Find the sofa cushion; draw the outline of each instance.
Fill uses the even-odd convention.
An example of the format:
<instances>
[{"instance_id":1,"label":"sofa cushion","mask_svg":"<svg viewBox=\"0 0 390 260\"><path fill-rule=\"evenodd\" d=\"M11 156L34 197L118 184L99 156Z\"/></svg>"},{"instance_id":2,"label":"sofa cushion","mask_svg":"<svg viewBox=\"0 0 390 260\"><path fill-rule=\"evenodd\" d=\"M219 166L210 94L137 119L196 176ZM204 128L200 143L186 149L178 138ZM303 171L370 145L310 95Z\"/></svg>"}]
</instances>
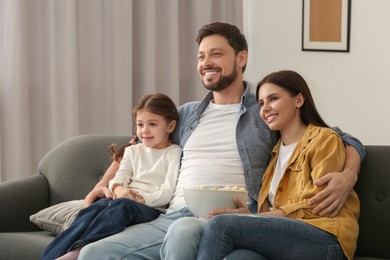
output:
<instances>
[{"instance_id":1,"label":"sofa cushion","mask_svg":"<svg viewBox=\"0 0 390 260\"><path fill-rule=\"evenodd\" d=\"M355 187L355 190L359 196L361 209L360 213L359 222L360 227L356 253L355 254L356 257L375 257L385 259L390 259L389 233L390 229L390 176L389 172L390 166L390 159L389 161L390 151L389 146L365 145L367 156L362 165L358 180Z\"/></svg>"},{"instance_id":2,"label":"sofa cushion","mask_svg":"<svg viewBox=\"0 0 390 260\"><path fill-rule=\"evenodd\" d=\"M4 233L0 232L0 259L5 260L24 260L39 259L43 251L55 237L49 233L45 231L36 231L34 232L6 232Z\"/></svg>"},{"instance_id":3,"label":"sofa cushion","mask_svg":"<svg viewBox=\"0 0 390 260\"><path fill-rule=\"evenodd\" d=\"M30 221L32 222L42 229L56 235L66 229L73 221L78 213L83 207L84 200L74 200L71 201L60 203L44 209L30 216Z\"/></svg>"}]
</instances>

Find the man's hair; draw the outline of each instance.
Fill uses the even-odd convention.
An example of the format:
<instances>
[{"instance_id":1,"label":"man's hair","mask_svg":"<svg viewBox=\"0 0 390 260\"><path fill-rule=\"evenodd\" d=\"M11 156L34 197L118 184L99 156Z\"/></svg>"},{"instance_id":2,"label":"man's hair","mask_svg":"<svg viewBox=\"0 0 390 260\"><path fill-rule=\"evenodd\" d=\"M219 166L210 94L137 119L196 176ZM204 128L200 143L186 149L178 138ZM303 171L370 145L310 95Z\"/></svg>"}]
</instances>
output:
<instances>
[{"instance_id":1,"label":"man's hair","mask_svg":"<svg viewBox=\"0 0 390 260\"><path fill-rule=\"evenodd\" d=\"M227 40L229 44L234 50L236 55L242 51L248 51L248 45L245 37L238 28L234 25L226 23L220 22L214 22L209 24L205 25L200 29L196 38L196 41L199 45L203 39L208 36L214 35L218 35L223 36ZM241 71L244 72L246 67L246 64Z\"/></svg>"}]
</instances>

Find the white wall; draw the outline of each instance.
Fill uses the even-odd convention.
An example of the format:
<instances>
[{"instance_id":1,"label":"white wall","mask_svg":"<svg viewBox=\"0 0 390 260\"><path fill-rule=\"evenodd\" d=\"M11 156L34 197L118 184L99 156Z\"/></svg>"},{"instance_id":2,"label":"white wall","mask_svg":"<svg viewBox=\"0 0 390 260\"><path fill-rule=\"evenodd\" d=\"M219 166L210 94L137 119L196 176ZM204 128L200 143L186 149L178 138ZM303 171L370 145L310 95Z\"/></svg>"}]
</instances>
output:
<instances>
[{"instance_id":1,"label":"white wall","mask_svg":"<svg viewBox=\"0 0 390 260\"><path fill-rule=\"evenodd\" d=\"M254 89L257 82L267 74L276 70L291 69L300 73L306 80L310 87L318 109L328 124L338 126L344 131L352 134L357 137L365 144L390 144L390 119L389 113L390 79L390 0L352 0L350 53L326 52L307 52L301 50L302 0L244 0L244 31L248 39L249 49L249 62L245 76Z\"/></svg>"}]
</instances>

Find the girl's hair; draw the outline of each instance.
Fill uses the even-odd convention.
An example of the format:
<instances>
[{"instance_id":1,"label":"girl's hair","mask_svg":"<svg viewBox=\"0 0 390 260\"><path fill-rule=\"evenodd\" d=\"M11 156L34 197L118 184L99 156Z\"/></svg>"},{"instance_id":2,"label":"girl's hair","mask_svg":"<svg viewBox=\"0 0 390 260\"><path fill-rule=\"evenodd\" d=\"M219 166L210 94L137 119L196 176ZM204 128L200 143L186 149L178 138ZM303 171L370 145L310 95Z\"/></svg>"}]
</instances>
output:
<instances>
[{"instance_id":1,"label":"girl's hair","mask_svg":"<svg viewBox=\"0 0 390 260\"><path fill-rule=\"evenodd\" d=\"M317 111L316 107L309 88L306 82L301 75L296 72L288 70L284 70L282 71L274 72L268 75L262 80L258 83L256 91L256 95L257 101L259 98L259 90L262 85L266 83L271 83L276 85L284 89L289 92L291 96L295 96L301 93L304 98L304 103L301 108L300 112L300 116L305 125L312 124L317 126L328 127L328 126Z\"/></svg>"},{"instance_id":2,"label":"girl's hair","mask_svg":"<svg viewBox=\"0 0 390 260\"><path fill-rule=\"evenodd\" d=\"M139 99L138 104L134 107L132 112L134 121L135 123L136 119L137 113L141 111L145 111L162 116L168 124L172 121L178 122L179 116L176 106L172 100L166 95L161 93L156 93L158 94L153 94L145 95ZM124 151L126 147L132 145L130 143L125 145L118 149L117 149L115 144L112 144L109 149L112 156L114 160L119 161L123 156ZM172 132L169 138L172 139ZM139 140L135 136L135 141Z\"/></svg>"},{"instance_id":3,"label":"girl's hair","mask_svg":"<svg viewBox=\"0 0 390 260\"><path fill-rule=\"evenodd\" d=\"M248 47L247 42L245 37L238 28L234 25L227 23L219 22L215 22L203 26L199 31L197 36L196 41L199 45L203 39L208 36L214 35L218 35L223 36L227 40L229 44L234 50L236 55L242 51L248 51ZM246 64L241 71L244 72L246 67Z\"/></svg>"}]
</instances>

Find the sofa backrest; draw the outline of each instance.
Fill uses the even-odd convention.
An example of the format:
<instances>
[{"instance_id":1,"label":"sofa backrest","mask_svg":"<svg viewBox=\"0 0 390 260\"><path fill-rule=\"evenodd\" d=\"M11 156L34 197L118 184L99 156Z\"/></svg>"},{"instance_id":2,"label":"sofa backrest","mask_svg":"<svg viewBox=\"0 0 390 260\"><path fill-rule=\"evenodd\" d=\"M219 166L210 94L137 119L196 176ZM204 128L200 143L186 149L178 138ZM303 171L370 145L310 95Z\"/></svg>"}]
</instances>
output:
<instances>
[{"instance_id":1,"label":"sofa backrest","mask_svg":"<svg viewBox=\"0 0 390 260\"><path fill-rule=\"evenodd\" d=\"M390 259L390 146L373 146L365 146L367 155L363 163L355 189L359 197L361 206L361 213L359 219L359 223L360 229L356 256L378 257L379 258Z\"/></svg>"},{"instance_id":2,"label":"sofa backrest","mask_svg":"<svg viewBox=\"0 0 390 260\"><path fill-rule=\"evenodd\" d=\"M108 147L114 143L121 146L129 142L131 136L105 135L81 135L69 139L59 144L50 150L42 159L39 164L38 169L40 174L46 177L49 184L50 194L50 206L64 201L79 199L83 199L99 180L99 179L105 172L112 160L108 151Z\"/></svg>"}]
</instances>

